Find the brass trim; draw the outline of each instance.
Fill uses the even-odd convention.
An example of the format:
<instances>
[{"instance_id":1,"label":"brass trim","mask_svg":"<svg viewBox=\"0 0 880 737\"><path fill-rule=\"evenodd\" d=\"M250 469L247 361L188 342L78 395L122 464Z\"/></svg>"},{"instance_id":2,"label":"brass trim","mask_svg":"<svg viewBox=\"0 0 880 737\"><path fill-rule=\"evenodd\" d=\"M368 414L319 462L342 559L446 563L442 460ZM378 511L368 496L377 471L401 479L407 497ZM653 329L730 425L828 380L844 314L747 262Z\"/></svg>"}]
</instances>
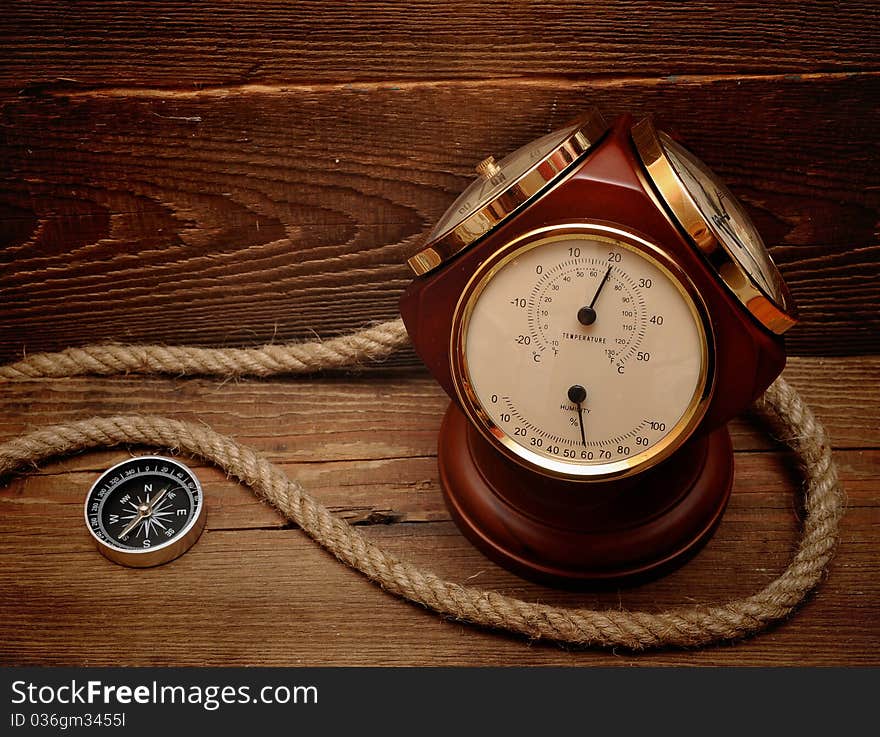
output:
<instances>
[{"instance_id":1,"label":"brass trim","mask_svg":"<svg viewBox=\"0 0 880 737\"><path fill-rule=\"evenodd\" d=\"M450 359L453 382L459 402L468 418L487 440L510 459L531 470L563 480L588 482L622 478L650 468L666 459L689 438L704 415L714 390L715 372L714 333L705 303L689 277L660 247L631 232L596 221L548 226L525 233L504 245L474 272L458 301L453 318L453 328L450 344ZM470 382L465 347L470 318L480 295L492 278L512 260L523 253L545 244L568 238L573 235L580 235L612 244L640 254L668 276L687 303L700 333L701 361L700 373L693 397L679 420L662 440L633 457L602 464L586 464L552 459L532 451L516 442L501 428L496 425L483 408Z\"/></svg>"},{"instance_id":2,"label":"brass trim","mask_svg":"<svg viewBox=\"0 0 880 737\"><path fill-rule=\"evenodd\" d=\"M753 276L733 254L718 233L714 224L705 218L664 152L658 133L650 118L645 118L634 125L631 130L632 140L649 179L676 222L703 256L722 282L756 320L772 332L781 335L797 323L798 315L789 290L771 257L770 262L774 270L774 277L781 290L783 303L779 304L764 290Z\"/></svg>"},{"instance_id":3,"label":"brass trim","mask_svg":"<svg viewBox=\"0 0 880 737\"><path fill-rule=\"evenodd\" d=\"M204 493L197 477L189 467L179 461L161 456L145 455L126 459L112 466L102 473L87 493L84 508L86 528L102 555L120 565L137 568L153 567L167 563L181 556L194 545L202 533L206 523L206 517ZM123 548L96 536L90 526L88 504L92 494L103 478L118 468L136 459L141 459L171 462L183 468L194 481L198 493L199 505L185 527L171 540L149 548L137 549Z\"/></svg>"},{"instance_id":4,"label":"brass trim","mask_svg":"<svg viewBox=\"0 0 880 737\"><path fill-rule=\"evenodd\" d=\"M489 200L454 227L430 241L415 255L408 259L408 265L417 276L427 274L468 247L497 226L564 173L573 164L596 144L610 127L598 110L590 109L577 120L578 126L573 133L504 190Z\"/></svg>"}]
</instances>

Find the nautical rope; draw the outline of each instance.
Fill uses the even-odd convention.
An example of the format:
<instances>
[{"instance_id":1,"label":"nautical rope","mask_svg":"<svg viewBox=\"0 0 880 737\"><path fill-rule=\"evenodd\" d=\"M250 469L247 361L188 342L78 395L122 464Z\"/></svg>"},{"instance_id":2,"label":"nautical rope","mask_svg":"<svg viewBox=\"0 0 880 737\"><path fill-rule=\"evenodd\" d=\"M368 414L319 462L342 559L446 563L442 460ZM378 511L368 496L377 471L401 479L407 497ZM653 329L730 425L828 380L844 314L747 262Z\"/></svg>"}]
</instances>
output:
<instances>
[{"instance_id":1,"label":"nautical rope","mask_svg":"<svg viewBox=\"0 0 880 737\"><path fill-rule=\"evenodd\" d=\"M275 375L312 373L319 370L352 367L366 361L377 361L390 355L409 341L402 320L398 319L325 341L302 343L272 344L250 349L222 348L218 349L181 346L104 344L67 349L56 353L37 353L18 362L0 366L0 379L63 378L85 375L108 375L127 374L214 376L227 378L244 377L266 377Z\"/></svg>"},{"instance_id":2,"label":"nautical rope","mask_svg":"<svg viewBox=\"0 0 880 737\"><path fill-rule=\"evenodd\" d=\"M666 646L693 647L749 636L790 614L821 579L835 549L843 501L829 441L824 429L794 389L780 376L755 405L757 412L772 423L775 433L789 445L801 461L805 481L803 530L792 561L780 576L753 595L719 604L682 607L658 612L562 608L524 601L491 591L450 582L421 567L400 560L314 500L300 484L255 451L202 425L160 417L136 415L95 418L42 428L0 445L0 479L32 467L43 460L79 451L130 444L159 446L207 460L247 485L331 553L391 593L463 622L513 632L532 638L586 646L621 647L636 650ZM101 345L37 355L0 368L0 378L15 380L93 374L107 375L128 373L227 376L264 376L289 373L308 373L387 357L408 340L399 319L330 340L243 350L150 346Z\"/></svg>"}]
</instances>

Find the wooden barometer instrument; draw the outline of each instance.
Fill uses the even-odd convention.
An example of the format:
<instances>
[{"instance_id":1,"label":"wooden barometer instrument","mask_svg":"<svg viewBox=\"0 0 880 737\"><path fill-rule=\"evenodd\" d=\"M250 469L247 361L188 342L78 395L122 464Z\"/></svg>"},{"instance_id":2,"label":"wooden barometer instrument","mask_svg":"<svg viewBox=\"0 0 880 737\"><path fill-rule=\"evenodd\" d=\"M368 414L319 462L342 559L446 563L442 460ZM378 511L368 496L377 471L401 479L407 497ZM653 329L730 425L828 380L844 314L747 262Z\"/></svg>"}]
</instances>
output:
<instances>
[{"instance_id":1,"label":"wooden barometer instrument","mask_svg":"<svg viewBox=\"0 0 880 737\"><path fill-rule=\"evenodd\" d=\"M536 140L499 161L489 156L477 166L478 176L442 217L410 264L417 276L400 300L401 313L416 351L452 400L438 437L440 477L447 504L463 532L492 559L528 577L559 583L591 582L655 572L681 560L710 535L725 508L733 481L733 453L726 423L749 406L782 370L785 360L782 334L796 322L792 299L752 222L732 194L703 163L647 119L634 125L627 115L610 126L595 111L568 126Z\"/></svg>"}]
</instances>

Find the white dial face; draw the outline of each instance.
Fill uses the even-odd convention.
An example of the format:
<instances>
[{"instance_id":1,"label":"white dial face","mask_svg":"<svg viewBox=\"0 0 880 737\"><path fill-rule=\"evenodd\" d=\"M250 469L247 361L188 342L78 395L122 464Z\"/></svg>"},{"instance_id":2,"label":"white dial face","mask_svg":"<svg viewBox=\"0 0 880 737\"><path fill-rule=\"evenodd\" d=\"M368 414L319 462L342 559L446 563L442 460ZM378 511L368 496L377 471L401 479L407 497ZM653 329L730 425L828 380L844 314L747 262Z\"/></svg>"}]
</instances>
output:
<instances>
[{"instance_id":1,"label":"white dial face","mask_svg":"<svg viewBox=\"0 0 880 737\"><path fill-rule=\"evenodd\" d=\"M474 212L493 199L537 165L551 152L557 148L577 131L580 125L574 125L551 133L531 142L510 154L496 164L498 171L486 176L482 176L473 181L448 209L436 224L426 239L430 241L453 229Z\"/></svg>"},{"instance_id":2,"label":"white dial face","mask_svg":"<svg viewBox=\"0 0 880 737\"><path fill-rule=\"evenodd\" d=\"M659 139L669 161L705 220L713 226L713 231L728 252L752 278L762 291L780 307L786 308L782 279L750 217L732 193L702 161L663 132L659 132Z\"/></svg>"},{"instance_id":3,"label":"white dial face","mask_svg":"<svg viewBox=\"0 0 880 737\"><path fill-rule=\"evenodd\" d=\"M626 474L662 459L683 441L697 420L707 384L708 332L687 289L672 272L650 253L650 246L596 229L542 237L524 243L482 276L469 296L458 341L460 364L454 370L463 386L462 398L473 420L505 450L532 467L569 477L607 477Z\"/></svg>"}]
</instances>

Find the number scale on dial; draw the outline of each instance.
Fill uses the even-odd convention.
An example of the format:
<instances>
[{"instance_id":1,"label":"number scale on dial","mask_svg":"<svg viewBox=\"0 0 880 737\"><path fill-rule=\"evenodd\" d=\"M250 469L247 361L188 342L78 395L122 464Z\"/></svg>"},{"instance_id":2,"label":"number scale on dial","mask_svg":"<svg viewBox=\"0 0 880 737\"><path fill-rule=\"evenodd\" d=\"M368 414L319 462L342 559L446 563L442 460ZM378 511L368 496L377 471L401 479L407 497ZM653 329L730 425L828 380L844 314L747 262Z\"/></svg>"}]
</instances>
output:
<instances>
[{"instance_id":1,"label":"number scale on dial","mask_svg":"<svg viewBox=\"0 0 880 737\"><path fill-rule=\"evenodd\" d=\"M620 240L591 234L549 237L523 245L480 279L469 299L470 310L462 336L468 394L476 416L489 433L517 455L539 466L546 461L560 462L585 476L599 467L651 457L670 444L697 401L705 383L706 339L694 302L677 278L650 253Z\"/></svg>"},{"instance_id":2,"label":"number scale on dial","mask_svg":"<svg viewBox=\"0 0 880 737\"><path fill-rule=\"evenodd\" d=\"M529 335L532 344L540 354L549 349L555 357L563 340L573 340L602 345L609 360L622 366L633 353L646 333L646 305L643 291L636 287L629 275L613 262L581 256L581 247L571 247L567 250L572 257L543 272L539 277L527 301ZM575 298L573 308L576 314L584 308L588 309L584 322L596 317L595 306L587 305L584 296L591 294L597 298L601 293L603 297L602 313L619 315L619 333L611 343L606 342L607 336L600 331L563 331L561 338L552 325L551 314L565 308L560 303L567 298ZM650 280L641 279L642 287L652 284ZM610 327L610 320L603 320L604 327Z\"/></svg>"}]
</instances>

